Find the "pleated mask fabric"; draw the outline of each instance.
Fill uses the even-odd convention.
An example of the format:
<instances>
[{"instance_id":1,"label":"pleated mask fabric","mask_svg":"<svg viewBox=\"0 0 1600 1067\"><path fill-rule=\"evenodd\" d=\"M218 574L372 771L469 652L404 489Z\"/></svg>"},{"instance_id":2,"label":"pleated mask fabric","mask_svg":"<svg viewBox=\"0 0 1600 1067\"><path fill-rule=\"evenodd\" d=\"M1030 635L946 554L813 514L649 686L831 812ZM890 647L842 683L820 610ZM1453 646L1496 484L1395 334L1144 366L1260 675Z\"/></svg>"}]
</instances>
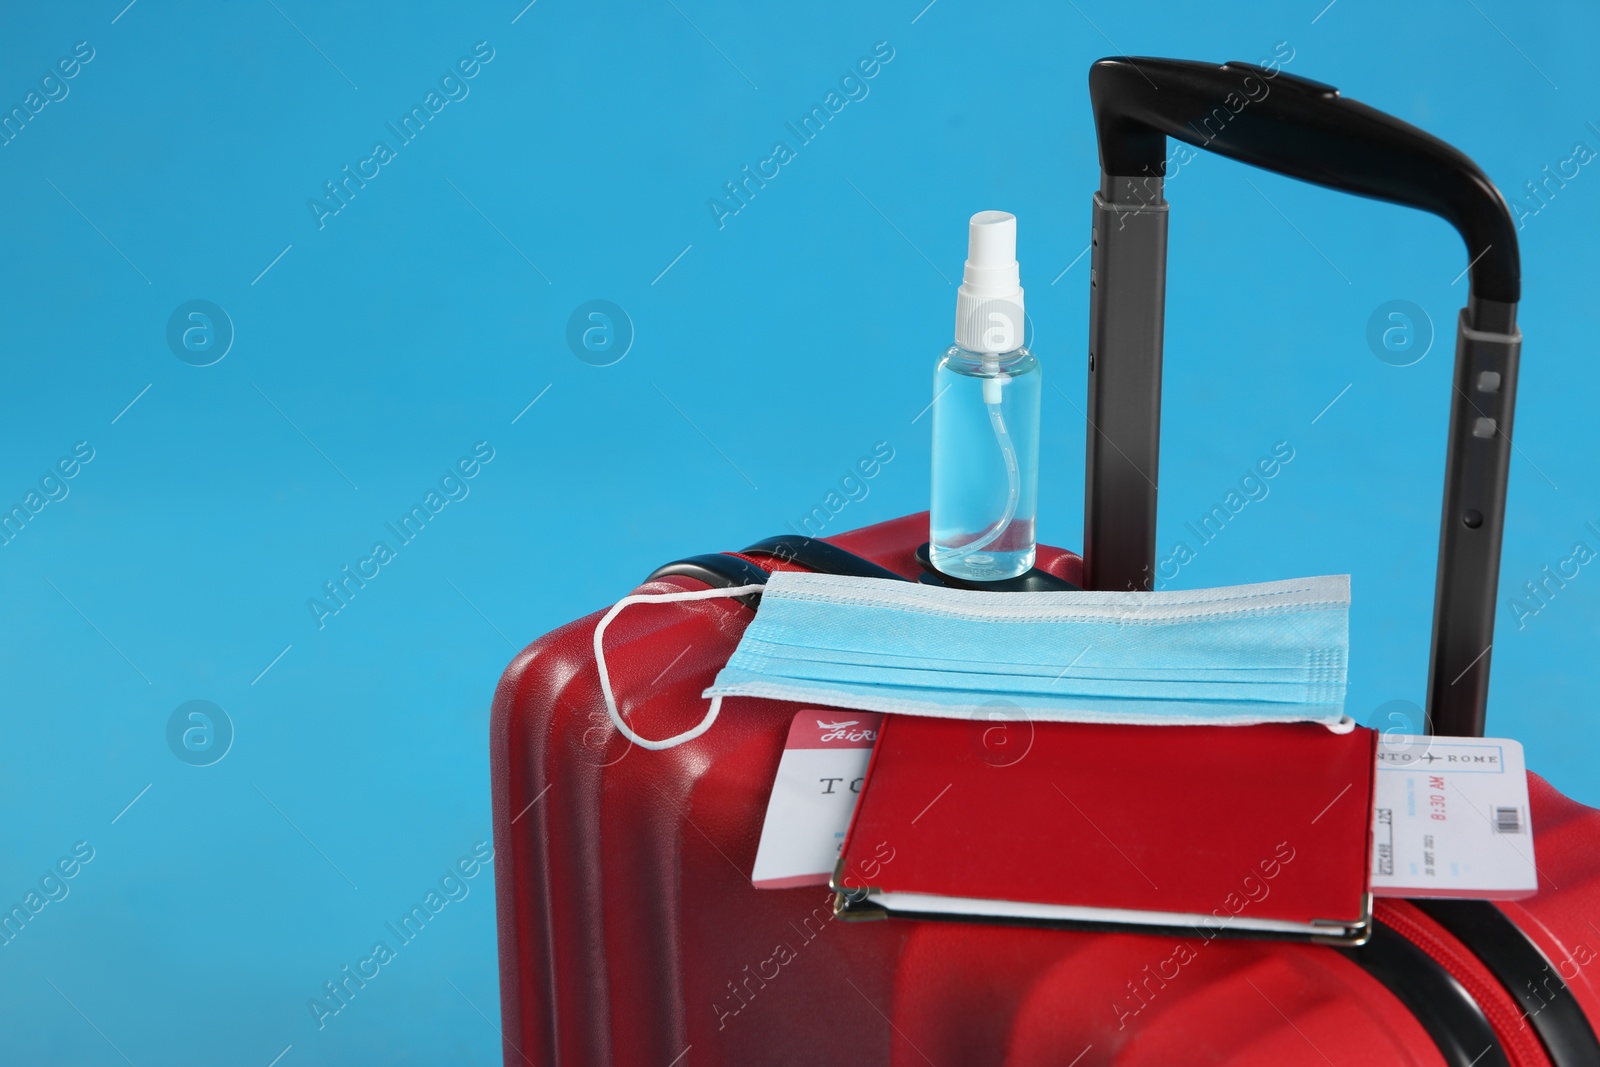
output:
<instances>
[{"instance_id":1,"label":"pleated mask fabric","mask_svg":"<svg viewBox=\"0 0 1600 1067\"><path fill-rule=\"evenodd\" d=\"M752 696L861 710L949 717L977 717L1006 706L1031 719L1128 724L1219 725L1309 721L1342 730L1348 654L1349 576L1326 576L1202 590L1146 592L984 592L866 578L779 571L763 587L759 610L706 697Z\"/></svg>"}]
</instances>

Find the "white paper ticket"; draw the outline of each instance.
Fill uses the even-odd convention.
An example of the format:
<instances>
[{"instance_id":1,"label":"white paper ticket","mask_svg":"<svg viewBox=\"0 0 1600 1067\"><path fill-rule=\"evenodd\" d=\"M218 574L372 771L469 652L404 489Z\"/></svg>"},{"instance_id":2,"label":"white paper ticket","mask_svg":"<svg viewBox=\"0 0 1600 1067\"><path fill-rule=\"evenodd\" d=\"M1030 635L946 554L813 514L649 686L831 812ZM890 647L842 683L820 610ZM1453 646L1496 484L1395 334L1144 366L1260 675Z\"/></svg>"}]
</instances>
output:
<instances>
[{"instance_id":1,"label":"white paper ticket","mask_svg":"<svg viewBox=\"0 0 1600 1067\"><path fill-rule=\"evenodd\" d=\"M1371 891L1375 896L1510 899L1532 895L1538 886L1523 749L1517 740L1384 734L1380 737L1374 799Z\"/></svg>"},{"instance_id":2,"label":"white paper ticket","mask_svg":"<svg viewBox=\"0 0 1600 1067\"><path fill-rule=\"evenodd\" d=\"M804 709L794 716L770 797L752 875L752 884L761 889L828 884L862 786L882 715L829 709Z\"/></svg>"}]
</instances>

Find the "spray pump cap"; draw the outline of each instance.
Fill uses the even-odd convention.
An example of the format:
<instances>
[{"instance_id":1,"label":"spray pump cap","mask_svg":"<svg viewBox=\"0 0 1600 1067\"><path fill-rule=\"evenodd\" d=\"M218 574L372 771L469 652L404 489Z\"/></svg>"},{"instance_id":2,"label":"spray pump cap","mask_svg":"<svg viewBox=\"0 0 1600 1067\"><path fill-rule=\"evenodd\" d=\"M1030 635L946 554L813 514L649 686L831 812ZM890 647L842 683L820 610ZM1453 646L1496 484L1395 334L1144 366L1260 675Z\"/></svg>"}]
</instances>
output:
<instances>
[{"instance_id":1,"label":"spray pump cap","mask_svg":"<svg viewBox=\"0 0 1600 1067\"><path fill-rule=\"evenodd\" d=\"M1012 213L990 210L972 215L969 225L969 250L961 285L958 290L955 340L958 345L971 351L996 354L1011 351L1023 345L1025 322L1024 297L1016 254L1016 218Z\"/></svg>"}]
</instances>

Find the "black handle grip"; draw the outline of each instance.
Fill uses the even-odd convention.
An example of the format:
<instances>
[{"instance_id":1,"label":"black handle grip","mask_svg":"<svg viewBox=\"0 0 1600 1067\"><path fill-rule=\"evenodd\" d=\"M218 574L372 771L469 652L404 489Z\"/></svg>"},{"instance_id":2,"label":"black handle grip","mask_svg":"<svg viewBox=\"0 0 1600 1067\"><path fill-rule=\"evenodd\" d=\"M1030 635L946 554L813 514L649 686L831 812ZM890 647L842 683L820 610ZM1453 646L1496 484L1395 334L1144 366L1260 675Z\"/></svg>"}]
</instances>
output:
<instances>
[{"instance_id":1,"label":"black handle grip","mask_svg":"<svg viewBox=\"0 0 1600 1067\"><path fill-rule=\"evenodd\" d=\"M1450 221L1467 244L1473 295L1511 304L1520 300L1520 267L1514 222L1500 193L1478 167L1460 151L1416 127L1353 100L1342 98L1331 86L1249 64L1231 62L1221 65L1157 58L1106 58L1092 65L1089 82L1104 174L1119 177L1164 177L1167 136L1239 161L1347 192L1422 209Z\"/></svg>"},{"instance_id":2,"label":"black handle grip","mask_svg":"<svg viewBox=\"0 0 1600 1067\"><path fill-rule=\"evenodd\" d=\"M1478 168L1458 150L1390 116L1340 96L1330 86L1247 64L1216 65L1163 59L1104 59L1091 67L1090 86L1103 161L1100 190L1094 197L1085 491L1084 582L1088 589L1151 589L1162 577L1156 562L1156 522L1168 205L1163 196L1167 136L1245 162L1340 190L1428 210L1455 224L1467 244L1472 291L1458 323L1428 689L1429 732L1481 736L1484 724L1521 336L1515 324L1520 270L1515 226L1503 198Z\"/></svg>"}]
</instances>

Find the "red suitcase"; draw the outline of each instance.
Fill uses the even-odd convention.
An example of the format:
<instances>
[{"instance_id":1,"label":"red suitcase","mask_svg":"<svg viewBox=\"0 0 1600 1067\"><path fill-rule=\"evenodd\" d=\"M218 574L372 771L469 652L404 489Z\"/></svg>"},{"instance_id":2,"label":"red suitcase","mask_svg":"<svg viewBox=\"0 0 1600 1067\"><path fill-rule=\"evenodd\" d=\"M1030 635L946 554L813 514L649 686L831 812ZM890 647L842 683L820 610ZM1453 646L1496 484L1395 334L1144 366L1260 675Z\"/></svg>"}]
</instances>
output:
<instances>
[{"instance_id":1,"label":"red suitcase","mask_svg":"<svg viewBox=\"0 0 1600 1067\"><path fill-rule=\"evenodd\" d=\"M601 698L591 643L599 612L538 639L510 664L497 690L490 731L505 1063L584 1065L922 1064L951 1065L1363 1064L1468 1065L1600 1064L1596 954L1600 947L1600 816L1529 775L1541 890L1513 903L1379 901L1373 938L1362 948L904 921L846 924L835 920L824 889L754 890L749 881L765 807L790 720L801 705L732 697L709 732L671 751L636 750L612 728ZM1085 558L1041 545L1037 568L1015 587L1148 588L1152 579L1166 204L1160 194L1166 135L1335 188L1424 207L1457 224L1472 254L1472 294L1459 335L1428 707L1436 733L1481 735L1518 353L1516 236L1499 195L1467 158L1423 133L1317 85L1265 68L1138 59L1100 61L1090 73L1104 172L1096 200L1091 323L1088 499ZM605 648L620 706L644 735L665 738L697 723L706 710L701 693L729 656L751 614L749 604L727 599L632 607L611 622ZM914 515L822 541L778 537L741 552L696 557L659 568L637 593L756 584L778 567L933 581L919 558L928 518Z\"/></svg>"}]
</instances>

